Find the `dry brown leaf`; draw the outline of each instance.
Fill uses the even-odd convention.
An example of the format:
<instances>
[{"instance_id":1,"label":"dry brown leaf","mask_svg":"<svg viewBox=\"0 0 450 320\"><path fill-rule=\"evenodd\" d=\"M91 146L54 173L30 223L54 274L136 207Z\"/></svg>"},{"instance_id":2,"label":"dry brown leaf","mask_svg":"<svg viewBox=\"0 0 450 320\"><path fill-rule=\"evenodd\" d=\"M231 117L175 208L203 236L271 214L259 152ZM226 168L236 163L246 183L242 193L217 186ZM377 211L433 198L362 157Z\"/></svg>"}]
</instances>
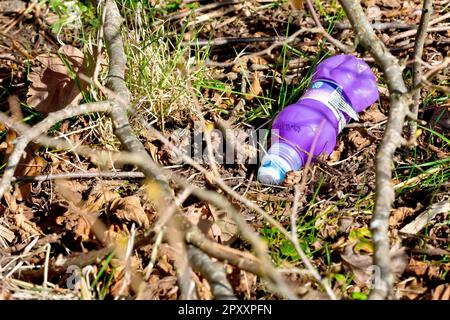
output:
<instances>
[{"instance_id":1,"label":"dry brown leaf","mask_svg":"<svg viewBox=\"0 0 450 320\"><path fill-rule=\"evenodd\" d=\"M171 274L171 275L175 274L173 265L169 262L169 258L167 254L162 254L164 255L160 255L157 263L157 267L163 271L167 274Z\"/></svg>"},{"instance_id":2,"label":"dry brown leaf","mask_svg":"<svg viewBox=\"0 0 450 320\"><path fill-rule=\"evenodd\" d=\"M293 186L297 184L301 181L303 174L304 171L288 171L282 184L284 186Z\"/></svg>"},{"instance_id":3,"label":"dry brown leaf","mask_svg":"<svg viewBox=\"0 0 450 320\"><path fill-rule=\"evenodd\" d=\"M140 264L138 258L135 256L131 256L129 259L129 265L125 265L125 262L120 259L112 259L111 264L114 268L115 272L113 274L114 279L114 283L111 288L111 295L114 297L127 297L130 293L130 288L132 281L132 274L131 270L136 270Z\"/></svg>"},{"instance_id":4,"label":"dry brown leaf","mask_svg":"<svg viewBox=\"0 0 450 320\"><path fill-rule=\"evenodd\" d=\"M380 20L381 16L381 9L377 6L371 6L367 8L366 15L369 21Z\"/></svg>"},{"instance_id":5,"label":"dry brown leaf","mask_svg":"<svg viewBox=\"0 0 450 320\"><path fill-rule=\"evenodd\" d=\"M433 290L432 299L433 300L450 300L450 285L448 284L442 284L438 286Z\"/></svg>"},{"instance_id":6,"label":"dry brown leaf","mask_svg":"<svg viewBox=\"0 0 450 320\"><path fill-rule=\"evenodd\" d=\"M411 272L420 277L424 276L426 273L428 269L428 263L426 262L413 259L410 259L410 261L406 271L409 272Z\"/></svg>"},{"instance_id":7,"label":"dry brown leaf","mask_svg":"<svg viewBox=\"0 0 450 320\"><path fill-rule=\"evenodd\" d=\"M177 299L178 288L177 283L177 276L168 276L161 279L159 275L151 275L149 279L148 284L145 291L140 298L144 300L158 300L162 298L166 300L173 300Z\"/></svg>"},{"instance_id":8,"label":"dry brown leaf","mask_svg":"<svg viewBox=\"0 0 450 320\"><path fill-rule=\"evenodd\" d=\"M233 267L231 272L228 276L230 283L234 289L236 293L246 294L245 295L248 300L251 298L251 294L254 293L257 283L257 277L253 274L238 268Z\"/></svg>"},{"instance_id":9,"label":"dry brown leaf","mask_svg":"<svg viewBox=\"0 0 450 320\"><path fill-rule=\"evenodd\" d=\"M359 285L367 285L374 271L372 257L371 255L362 255L354 252L354 248L355 244L351 244L346 246L343 254L341 254L343 261L344 266L347 270L352 271L355 276L355 282ZM407 254L405 252L405 248L402 248L395 244L390 250L391 266L394 276L398 276L402 274L405 270L407 266L408 258Z\"/></svg>"},{"instance_id":10,"label":"dry brown leaf","mask_svg":"<svg viewBox=\"0 0 450 320\"><path fill-rule=\"evenodd\" d=\"M31 82L28 93L27 104L46 115L51 112L59 110L70 104L77 103L81 100L80 89L83 90L87 87L87 83L83 81L77 81L71 78L69 71L65 64L58 55L52 54L41 54L35 58L41 63L41 66L33 69L29 75L29 79ZM75 74L83 74L88 75L83 52L73 46L65 45L59 49L59 53L63 56Z\"/></svg>"},{"instance_id":11,"label":"dry brown leaf","mask_svg":"<svg viewBox=\"0 0 450 320\"><path fill-rule=\"evenodd\" d=\"M260 56L250 57L250 62L253 64L264 65L268 65L268 61L267 60ZM261 34L255 33L254 37L263 37L268 35L266 34Z\"/></svg>"},{"instance_id":12,"label":"dry brown leaf","mask_svg":"<svg viewBox=\"0 0 450 320\"><path fill-rule=\"evenodd\" d=\"M211 228L214 223L213 218L210 211L207 207L203 205L199 207L195 205L190 205L184 213L184 214L191 223L199 228L204 234L209 235L214 239L213 233L212 235ZM216 232L217 234L217 229Z\"/></svg>"},{"instance_id":13,"label":"dry brown leaf","mask_svg":"<svg viewBox=\"0 0 450 320\"><path fill-rule=\"evenodd\" d=\"M378 123L387 119L387 116L380 111L377 104L374 104L368 109L360 115L360 120L364 121L362 122Z\"/></svg>"},{"instance_id":14,"label":"dry brown leaf","mask_svg":"<svg viewBox=\"0 0 450 320\"><path fill-rule=\"evenodd\" d=\"M427 288L422 285L422 282L419 282L416 278L412 277L409 278L404 280L397 284L396 297L398 299L407 298L411 300L415 299L420 295L426 292Z\"/></svg>"},{"instance_id":15,"label":"dry brown leaf","mask_svg":"<svg viewBox=\"0 0 450 320\"><path fill-rule=\"evenodd\" d=\"M120 219L124 219L128 221L133 221L145 227L145 228L149 227L149 221L147 216L142 206L138 197L134 196L127 196L129 197L119 198L113 200L110 206L110 211L114 214Z\"/></svg>"},{"instance_id":16,"label":"dry brown leaf","mask_svg":"<svg viewBox=\"0 0 450 320\"><path fill-rule=\"evenodd\" d=\"M366 147L370 145L371 144L370 140L361 133L362 130L359 130L359 127L358 129L352 130L349 131L348 138L349 140L358 150Z\"/></svg>"},{"instance_id":17,"label":"dry brown leaf","mask_svg":"<svg viewBox=\"0 0 450 320\"><path fill-rule=\"evenodd\" d=\"M293 9L298 10L304 9L304 1L302 0L289 0L289 2Z\"/></svg>"},{"instance_id":18,"label":"dry brown leaf","mask_svg":"<svg viewBox=\"0 0 450 320\"><path fill-rule=\"evenodd\" d=\"M72 203L75 207L82 206L83 202L81 192L86 188L81 183L71 180L57 180L55 183L55 192L60 199Z\"/></svg>"},{"instance_id":19,"label":"dry brown leaf","mask_svg":"<svg viewBox=\"0 0 450 320\"><path fill-rule=\"evenodd\" d=\"M376 4L377 0L362 0L362 4L367 7L368 7L372 6Z\"/></svg>"},{"instance_id":20,"label":"dry brown leaf","mask_svg":"<svg viewBox=\"0 0 450 320\"><path fill-rule=\"evenodd\" d=\"M208 204L209 209L214 219L215 224L211 228L211 230L215 239L220 238L220 242L226 245L231 244L238 237L238 233L239 229L236 223L230 214L222 210L217 210L213 205ZM215 227L219 228L218 232Z\"/></svg>"},{"instance_id":21,"label":"dry brown leaf","mask_svg":"<svg viewBox=\"0 0 450 320\"><path fill-rule=\"evenodd\" d=\"M90 194L88 199L85 201L84 206L88 211L92 212L96 212L102 208L104 204L108 203L120 197L121 196L117 193L110 190L106 190L102 191L98 191Z\"/></svg>"},{"instance_id":22,"label":"dry brown leaf","mask_svg":"<svg viewBox=\"0 0 450 320\"><path fill-rule=\"evenodd\" d=\"M250 88L248 95L246 95L245 99L248 101L250 101L254 99L255 97L260 95L262 91L262 88L260 82L259 76L259 72L255 71L254 74L253 78L253 82Z\"/></svg>"},{"instance_id":23,"label":"dry brown leaf","mask_svg":"<svg viewBox=\"0 0 450 320\"><path fill-rule=\"evenodd\" d=\"M396 209L392 212L392 213L389 219L389 225L394 227L400 225L404 219L413 214L414 214L415 210L413 208L407 207L401 207Z\"/></svg>"},{"instance_id":24,"label":"dry brown leaf","mask_svg":"<svg viewBox=\"0 0 450 320\"><path fill-rule=\"evenodd\" d=\"M393 8L400 8L401 6L400 0L381 0L381 2L384 7Z\"/></svg>"},{"instance_id":25,"label":"dry brown leaf","mask_svg":"<svg viewBox=\"0 0 450 320\"><path fill-rule=\"evenodd\" d=\"M15 176L30 176L39 175L47 164L45 160L37 154L39 146L31 142L25 149L25 156L21 158L14 173ZM17 137L16 132L7 128L3 128L7 131L6 134L5 141L0 146L0 154L4 154L4 160L6 161L14 150L14 143ZM18 201L28 200L30 196L32 188L32 184L28 182L23 182L14 186L14 190L12 196ZM11 117L21 122L21 113L20 115L16 109L16 115ZM13 107L11 103L9 107Z\"/></svg>"},{"instance_id":26,"label":"dry brown leaf","mask_svg":"<svg viewBox=\"0 0 450 320\"><path fill-rule=\"evenodd\" d=\"M345 145L344 141L340 141L339 145L335 149L325 161L328 163L326 164L332 164L335 162L339 161L343 150L344 150L345 146Z\"/></svg>"}]
</instances>

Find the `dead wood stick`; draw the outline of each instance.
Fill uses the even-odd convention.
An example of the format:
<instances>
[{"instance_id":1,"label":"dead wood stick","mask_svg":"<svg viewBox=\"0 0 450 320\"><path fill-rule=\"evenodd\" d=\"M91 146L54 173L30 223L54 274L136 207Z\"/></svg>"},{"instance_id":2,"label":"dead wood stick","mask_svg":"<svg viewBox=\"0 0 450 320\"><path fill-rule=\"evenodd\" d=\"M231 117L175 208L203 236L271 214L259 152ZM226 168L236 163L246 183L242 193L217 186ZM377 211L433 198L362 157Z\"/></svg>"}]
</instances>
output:
<instances>
[{"instance_id":1,"label":"dead wood stick","mask_svg":"<svg viewBox=\"0 0 450 320\"><path fill-rule=\"evenodd\" d=\"M390 110L385 133L376 156L376 193L375 206L371 223L374 246L374 264L380 269L380 285L373 289L370 295L370 299L384 299L392 295L394 278L391 268L391 263L389 255L390 245L388 236L389 216L395 196L391 183L392 173L391 165L395 150L402 144L401 132L411 99L402 76L402 68L397 60L388 50L383 43L376 35L367 19L359 1L353 0L339 0L348 17L359 42L373 57L384 73L390 94Z\"/></svg>"},{"instance_id":2,"label":"dead wood stick","mask_svg":"<svg viewBox=\"0 0 450 320\"><path fill-rule=\"evenodd\" d=\"M291 214L291 241L293 244L303 263L314 278L319 282L320 282L325 289L328 295L332 300L336 300L336 296L327 282L320 275L314 267L311 262L302 249L299 244L297 225L298 210L300 206L303 202L300 200L304 193L306 186L309 171L310 171L312 159L316 146L317 140L325 122L324 119L319 126L317 130L311 145L311 148L308 153L308 157L302 174L302 178L299 184L295 184L295 191L293 204Z\"/></svg>"},{"instance_id":3,"label":"dead wood stick","mask_svg":"<svg viewBox=\"0 0 450 320\"><path fill-rule=\"evenodd\" d=\"M414 36L418 31L418 29L413 29L398 34L389 38L389 42L394 42L400 39L402 39L406 38L410 36ZM434 25L446 19L450 18L450 12L447 13L441 16L431 20L428 25L430 27L429 30L430 32L435 31L442 31L441 27L437 29L431 28Z\"/></svg>"},{"instance_id":4,"label":"dead wood stick","mask_svg":"<svg viewBox=\"0 0 450 320\"><path fill-rule=\"evenodd\" d=\"M116 4L113 0L106 0L105 7L106 14L105 15L104 34L108 49L108 53L110 57L110 68L108 76L108 86L114 93L112 97L116 103L113 107L111 114L116 135L124 146L133 153L121 158L123 162L136 164L142 170L147 177L152 177L158 181L164 188L166 193L169 195L167 177L171 175L156 164L146 151L143 145L133 134L130 127L127 112L127 108L129 100L129 93L124 80L126 60L124 52L123 43L120 34L121 17ZM216 206L230 212L242 232L252 244L260 257L269 280L273 281L284 295L289 298L295 298L278 273L273 267L267 257L267 253L259 245L258 238L253 233L240 215L228 201L217 193L212 194L206 190L200 189L189 185L184 179L172 174L171 179L184 188L192 187L192 193L201 199L206 200Z\"/></svg>"},{"instance_id":5,"label":"dead wood stick","mask_svg":"<svg viewBox=\"0 0 450 320\"><path fill-rule=\"evenodd\" d=\"M111 111L111 104L107 101L103 101L73 106L69 106L59 111L51 113L43 120L17 138L14 142L15 147L8 159L8 164L0 182L0 199L1 199L10 186L16 168L19 163L27 145L43 133L47 132L53 125L67 118L76 116L92 112L103 112L107 113Z\"/></svg>"},{"instance_id":6,"label":"dead wood stick","mask_svg":"<svg viewBox=\"0 0 450 320\"><path fill-rule=\"evenodd\" d=\"M432 8L433 0L424 0L421 18L418 29L414 47L413 81L413 86L415 87L419 85L422 81L422 67L421 63L425 41L426 39L428 26L433 7ZM409 137L408 141L410 148L414 147L416 140L417 122L420 99L421 90L418 87L413 93L412 99L411 114L414 119L409 120Z\"/></svg>"},{"instance_id":7,"label":"dead wood stick","mask_svg":"<svg viewBox=\"0 0 450 320\"><path fill-rule=\"evenodd\" d=\"M309 11L316 25L320 30L324 37L332 44L343 52L348 54L354 52L354 49L349 47L345 45L341 42L330 35L325 29L322 25L318 16L316 12L313 4L311 0L306 0L306 3Z\"/></svg>"},{"instance_id":8,"label":"dead wood stick","mask_svg":"<svg viewBox=\"0 0 450 320\"><path fill-rule=\"evenodd\" d=\"M134 171L124 172L119 171L117 172L71 172L65 173L53 174L30 176L16 176L12 178L12 182L19 182L23 181L40 182L52 180L71 179L90 179L95 178L118 179L122 179L126 178L133 179L140 179L146 177L143 173L138 171Z\"/></svg>"},{"instance_id":9,"label":"dead wood stick","mask_svg":"<svg viewBox=\"0 0 450 320\"><path fill-rule=\"evenodd\" d=\"M277 41L273 43L267 48L261 51L256 52L249 54L244 55L237 57L231 62L222 62L218 63L218 62L207 61L205 65L211 66L224 67L228 67L233 65L244 59L249 59L260 56L266 55L270 55L272 51L276 48L290 43L296 40L299 35L306 33L319 33L321 32L320 28L312 28L310 29L300 29L291 35L286 38L282 41Z\"/></svg>"},{"instance_id":10,"label":"dead wood stick","mask_svg":"<svg viewBox=\"0 0 450 320\"><path fill-rule=\"evenodd\" d=\"M234 294L233 289L228 280L226 276L225 271L222 265L218 263L212 261L210 257L202 251L193 246L188 246L188 254L189 260L194 270L196 270L207 280L210 285L213 297L217 300L237 300Z\"/></svg>"}]
</instances>

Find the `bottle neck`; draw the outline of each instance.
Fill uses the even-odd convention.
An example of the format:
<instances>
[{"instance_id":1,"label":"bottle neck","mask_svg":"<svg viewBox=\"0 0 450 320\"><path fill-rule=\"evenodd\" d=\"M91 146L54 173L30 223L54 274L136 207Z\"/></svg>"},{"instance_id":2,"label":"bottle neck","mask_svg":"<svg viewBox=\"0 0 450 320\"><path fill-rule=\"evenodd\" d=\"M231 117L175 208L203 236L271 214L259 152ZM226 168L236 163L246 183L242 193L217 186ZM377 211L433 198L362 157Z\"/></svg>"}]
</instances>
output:
<instances>
[{"instance_id":1,"label":"bottle neck","mask_svg":"<svg viewBox=\"0 0 450 320\"><path fill-rule=\"evenodd\" d=\"M295 149L295 148L288 144L280 142L275 142L270 148L267 153L268 155L280 157L282 159L287 163L289 167L286 171L292 171L290 170L296 171L300 169L303 165L303 160Z\"/></svg>"}]
</instances>

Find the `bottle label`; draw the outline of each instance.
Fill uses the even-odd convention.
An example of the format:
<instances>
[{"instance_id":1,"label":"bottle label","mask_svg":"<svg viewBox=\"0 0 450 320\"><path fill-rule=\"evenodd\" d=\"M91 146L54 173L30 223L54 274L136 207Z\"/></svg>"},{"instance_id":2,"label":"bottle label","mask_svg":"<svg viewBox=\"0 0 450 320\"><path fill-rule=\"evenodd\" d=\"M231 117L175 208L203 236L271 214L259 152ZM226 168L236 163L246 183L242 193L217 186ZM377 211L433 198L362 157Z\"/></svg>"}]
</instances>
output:
<instances>
[{"instance_id":1,"label":"bottle label","mask_svg":"<svg viewBox=\"0 0 450 320\"><path fill-rule=\"evenodd\" d=\"M304 94L299 100L310 99L318 101L322 103L330 109L333 113L338 121L339 126L338 131L340 133L347 123L344 114L355 120L359 120L358 114L346 100L342 93L342 88L335 83L331 81L325 80L318 80L311 84L310 86Z\"/></svg>"}]
</instances>

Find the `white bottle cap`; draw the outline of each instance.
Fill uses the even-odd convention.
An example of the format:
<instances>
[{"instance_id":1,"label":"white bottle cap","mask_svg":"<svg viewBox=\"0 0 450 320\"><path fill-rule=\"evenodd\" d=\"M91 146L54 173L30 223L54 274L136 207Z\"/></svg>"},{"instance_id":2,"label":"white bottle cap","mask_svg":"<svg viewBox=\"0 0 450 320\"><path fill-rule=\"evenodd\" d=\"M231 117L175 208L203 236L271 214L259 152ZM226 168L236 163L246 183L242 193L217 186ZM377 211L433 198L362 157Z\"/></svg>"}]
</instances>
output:
<instances>
[{"instance_id":1,"label":"white bottle cap","mask_svg":"<svg viewBox=\"0 0 450 320\"><path fill-rule=\"evenodd\" d=\"M293 170L293 169L287 161L277 155L267 154L263 157L261 165L258 171L258 179L261 183L269 185L278 185L284 180L286 172Z\"/></svg>"}]
</instances>

